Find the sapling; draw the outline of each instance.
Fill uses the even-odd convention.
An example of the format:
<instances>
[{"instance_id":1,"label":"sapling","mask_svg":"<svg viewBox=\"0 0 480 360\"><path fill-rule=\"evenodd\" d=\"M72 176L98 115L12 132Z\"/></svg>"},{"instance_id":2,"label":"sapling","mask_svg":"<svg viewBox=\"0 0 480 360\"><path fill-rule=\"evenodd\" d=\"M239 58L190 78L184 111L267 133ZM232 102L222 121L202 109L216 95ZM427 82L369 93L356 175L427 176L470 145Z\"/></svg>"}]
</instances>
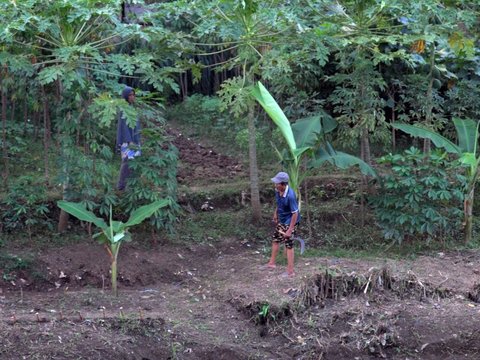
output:
<instances>
[{"instance_id":1,"label":"sapling","mask_svg":"<svg viewBox=\"0 0 480 360\"><path fill-rule=\"evenodd\" d=\"M111 282L113 294L117 297L117 259L121 243L131 241L131 236L129 232L129 228L140 223L154 214L157 210L170 204L170 200L165 199L156 201L152 203L141 207L131 213L130 217L126 223L119 221L114 221L112 217L112 207L110 206L109 226L103 219L98 217L92 212L86 209L84 205L80 203L69 202L62 200L57 202L58 207L68 213L74 216L80 220L90 222L97 226L101 231L92 236L97 239L101 244L105 244L111 260Z\"/></svg>"}]
</instances>

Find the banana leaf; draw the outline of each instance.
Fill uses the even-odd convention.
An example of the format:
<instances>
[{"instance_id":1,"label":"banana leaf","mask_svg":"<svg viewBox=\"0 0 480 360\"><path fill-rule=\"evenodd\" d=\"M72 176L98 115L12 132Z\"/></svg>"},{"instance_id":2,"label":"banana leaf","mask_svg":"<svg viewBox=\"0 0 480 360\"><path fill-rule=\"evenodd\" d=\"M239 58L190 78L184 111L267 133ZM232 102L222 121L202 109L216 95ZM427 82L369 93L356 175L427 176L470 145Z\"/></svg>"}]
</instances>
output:
<instances>
[{"instance_id":1,"label":"banana leaf","mask_svg":"<svg viewBox=\"0 0 480 360\"><path fill-rule=\"evenodd\" d=\"M397 129L401 130L410 135L416 137L426 138L431 140L437 147L444 148L447 152L451 153L460 154L463 152L461 148L446 138L430 130L411 125L398 123L392 123L392 126Z\"/></svg>"},{"instance_id":2,"label":"banana leaf","mask_svg":"<svg viewBox=\"0 0 480 360\"><path fill-rule=\"evenodd\" d=\"M70 214L82 221L85 221L93 223L98 227L102 229L106 229L109 227L103 219L99 218L92 212L87 210L83 204L78 203L74 203L62 200L57 202L57 206L61 209Z\"/></svg>"},{"instance_id":3,"label":"banana leaf","mask_svg":"<svg viewBox=\"0 0 480 360\"><path fill-rule=\"evenodd\" d=\"M125 225L125 229L126 228L139 224L145 219L153 215L157 210L170 204L170 202L168 199L159 200L147 205L145 205L139 208L132 213L129 219Z\"/></svg>"},{"instance_id":4,"label":"banana leaf","mask_svg":"<svg viewBox=\"0 0 480 360\"><path fill-rule=\"evenodd\" d=\"M294 124L291 125L297 147L315 146L318 140L318 137L332 131L336 128L337 122L327 114L322 111L320 114L313 116L297 120Z\"/></svg>"},{"instance_id":5,"label":"banana leaf","mask_svg":"<svg viewBox=\"0 0 480 360\"><path fill-rule=\"evenodd\" d=\"M310 117L297 120L294 124L291 125L297 147L313 146L318 138L322 131L322 126L319 115Z\"/></svg>"},{"instance_id":6,"label":"banana leaf","mask_svg":"<svg viewBox=\"0 0 480 360\"><path fill-rule=\"evenodd\" d=\"M297 148L294 135L292 131L291 125L289 121L280 107L275 100L261 82L257 82L252 91L252 95L260 104L268 114L280 130L288 145L291 151L295 150Z\"/></svg>"},{"instance_id":7,"label":"banana leaf","mask_svg":"<svg viewBox=\"0 0 480 360\"><path fill-rule=\"evenodd\" d=\"M454 118L453 120L457 133L458 140L459 146L462 152L477 154L476 153L479 131L478 133L480 122L469 119L464 119Z\"/></svg>"},{"instance_id":8,"label":"banana leaf","mask_svg":"<svg viewBox=\"0 0 480 360\"><path fill-rule=\"evenodd\" d=\"M369 165L361 159L352 155L334 150L329 143L327 148L321 148L317 151L315 159L309 163L310 167L319 167L326 162L328 162L337 167L342 169L346 169L353 166L358 165L362 174L374 177L377 177L375 170Z\"/></svg>"}]
</instances>

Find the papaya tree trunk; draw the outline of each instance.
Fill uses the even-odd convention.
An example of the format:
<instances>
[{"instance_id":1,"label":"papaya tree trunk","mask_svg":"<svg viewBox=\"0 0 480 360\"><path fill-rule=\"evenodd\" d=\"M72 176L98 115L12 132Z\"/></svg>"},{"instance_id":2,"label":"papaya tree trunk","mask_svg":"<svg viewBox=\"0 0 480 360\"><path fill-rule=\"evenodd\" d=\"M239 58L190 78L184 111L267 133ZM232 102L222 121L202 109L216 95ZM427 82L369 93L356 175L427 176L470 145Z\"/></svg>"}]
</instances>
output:
<instances>
[{"instance_id":1,"label":"papaya tree trunk","mask_svg":"<svg viewBox=\"0 0 480 360\"><path fill-rule=\"evenodd\" d=\"M249 159L250 181L251 200L253 220L256 221L260 221L261 217L261 209L259 187L259 180L257 159L256 142L256 134L255 121L254 106L251 106L248 113L248 126L249 148Z\"/></svg>"},{"instance_id":2,"label":"papaya tree trunk","mask_svg":"<svg viewBox=\"0 0 480 360\"><path fill-rule=\"evenodd\" d=\"M64 158L63 165L64 178L62 186L62 199L67 201L67 193L69 186L69 161ZM62 209L61 209L57 228L59 233L63 232L67 229L69 217L68 213ZM60 104L63 100L63 89L61 81L57 81L57 102ZM61 126L58 126L58 139L57 141L60 145L61 133ZM69 110L66 115L66 120L68 123L71 119L71 113ZM65 141L62 141L62 150L64 156L66 152L65 145Z\"/></svg>"},{"instance_id":3,"label":"papaya tree trunk","mask_svg":"<svg viewBox=\"0 0 480 360\"><path fill-rule=\"evenodd\" d=\"M13 123L15 118L16 110L16 101L14 97L11 98L11 102L10 109L11 107L10 120L13 125Z\"/></svg>"},{"instance_id":4,"label":"papaya tree trunk","mask_svg":"<svg viewBox=\"0 0 480 360\"><path fill-rule=\"evenodd\" d=\"M464 204L464 209L465 219L464 240L465 244L469 244L472 239L473 223L473 213L474 195L474 191L475 187L473 186L471 190L466 196Z\"/></svg>"},{"instance_id":5,"label":"papaya tree trunk","mask_svg":"<svg viewBox=\"0 0 480 360\"><path fill-rule=\"evenodd\" d=\"M23 135L25 135L27 131L28 117L28 94L27 87L25 87L25 96L23 104L23 116L24 122Z\"/></svg>"},{"instance_id":6,"label":"papaya tree trunk","mask_svg":"<svg viewBox=\"0 0 480 360\"><path fill-rule=\"evenodd\" d=\"M44 170L45 182L48 187L49 183L49 157L48 152L49 154L50 140L50 128L48 100L46 94L44 87L42 86L43 111L44 129Z\"/></svg>"},{"instance_id":7,"label":"papaya tree trunk","mask_svg":"<svg viewBox=\"0 0 480 360\"><path fill-rule=\"evenodd\" d=\"M368 129L363 127L361 135L361 156L362 160L366 162L367 164L371 165L371 153L370 149L369 140Z\"/></svg>"},{"instance_id":8,"label":"papaya tree trunk","mask_svg":"<svg viewBox=\"0 0 480 360\"><path fill-rule=\"evenodd\" d=\"M435 45L432 46L430 57L430 70L428 75L429 79L429 83L427 89L426 98L427 104L425 116L425 121L427 126L433 123L433 92L434 74L433 70L435 66ZM426 154L430 153L431 149L431 140L426 138L425 137L423 145L423 152Z\"/></svg>"},{"instance_id":9,"label":"papaya tree trunk","mask_svg":"<svg viewBox=\"0 0 480 360\"><path fill-rule=\"evenodd\" d=\"M395 154L396 150L396 130L393 126L391 132L392 138L392 150ZM395 105L393 105L392 108L392 123L395 123L396 121Z\"/></svg>"},{"instance_id":10,"label":"papaya tree trunk","mask_svg":"<svg viewBox=\"0 0 480 360\"><path fill-rule=\"evenodd\" d=\"M3 168L2 175L5 189L7 184L8 178L8 158L6 138L6 130L7 114L6 110L7 106L7 100L6 87L3 81L7 75L7 70L6 65L2 73L2 77L0 85L1 100L2 108L1 112L2 122L2 142L3 164Z\"/></svg>"}]
</instances>

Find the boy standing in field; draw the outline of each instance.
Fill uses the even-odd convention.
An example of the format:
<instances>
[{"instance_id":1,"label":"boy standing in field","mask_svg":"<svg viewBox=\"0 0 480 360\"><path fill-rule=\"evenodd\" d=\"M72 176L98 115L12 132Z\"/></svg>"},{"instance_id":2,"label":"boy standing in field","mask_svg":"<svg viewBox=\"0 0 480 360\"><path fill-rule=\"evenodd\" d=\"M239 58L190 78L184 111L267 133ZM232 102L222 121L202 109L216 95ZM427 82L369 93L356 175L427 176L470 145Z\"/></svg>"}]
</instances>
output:
<instances>
[{"instance_id":1,"label":"boy standing in field","mask_svg":"<svg viewBox=\"0 0 480 360\"><path fill-rule=\"evenodd\" d=\"M275 186L275 191L276 207L273 216L273 220L276 226L273 236L271 257L265 268L273 270L276 266L275 262L281 243L285 244L287 259L287 271L281 275L284 277L290 277L294 276L294 252L292 235L294 234L300 220L300 215L295 192L288 186L289 178L288 174L284 172L279 172L276 176L271 179Z\"/></svg>"}]
</instances>

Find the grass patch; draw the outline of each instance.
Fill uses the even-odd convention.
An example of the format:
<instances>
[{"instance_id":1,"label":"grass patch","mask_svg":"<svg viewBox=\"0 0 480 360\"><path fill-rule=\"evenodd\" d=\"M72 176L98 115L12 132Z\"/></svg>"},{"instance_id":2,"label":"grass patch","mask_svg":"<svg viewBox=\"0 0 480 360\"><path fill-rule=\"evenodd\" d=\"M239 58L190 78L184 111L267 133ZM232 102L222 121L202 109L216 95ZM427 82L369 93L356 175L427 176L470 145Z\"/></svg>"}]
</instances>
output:
<instances>
[{"instance_id":1,"label":"grass patch","mask_svg":"<svg viewBox=\"0 0 480 360\"><path fill-rule=\"evenodd\" d=\"M246 208L229 210L204 211L183 215L179 220L179 224L176 229L176 233L170 237L170 240L182 243L209 243L218 241L225 238L234 238L251 242L262 240L269 238L269 231L263 224L257 225L252 223L251 218L250 209Z\"/></svg>"}]
</instances>

